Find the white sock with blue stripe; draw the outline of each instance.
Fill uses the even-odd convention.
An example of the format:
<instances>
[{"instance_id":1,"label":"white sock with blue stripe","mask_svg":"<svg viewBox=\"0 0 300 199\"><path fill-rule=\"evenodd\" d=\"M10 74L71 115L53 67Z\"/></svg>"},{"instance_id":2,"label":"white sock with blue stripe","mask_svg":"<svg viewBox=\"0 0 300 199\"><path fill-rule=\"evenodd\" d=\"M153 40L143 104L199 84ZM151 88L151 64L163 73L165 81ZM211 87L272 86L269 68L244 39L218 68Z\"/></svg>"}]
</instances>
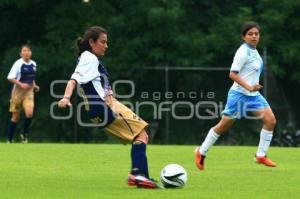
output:
<instances>
[{"instance_id":1,"label":"white sock with blue stripe","mask_svg":"<svg viewBox=\"0 0 300 199\"><path fill-rule=\"evenodd\" d=\"M214 128L211 128L208 133L204 141L201 145L200 150L201 155L204 155L205 156L209 149L217 140L220 136L220 135L216 133L213 129Z\"/></svg>"},{"instance_id":2,"label":"white sock with blue stripe","mask_svg":"<svg viewBox=\"0 0 300 199\"><path fill-rule=\"evenodd\" d=\"M271 142L273 135L273 131L269 131L269 130L262 129L260 135L260 140L258 148L256 155L257 157L261 157L265 156L267 152Z\"/></svg>"}]
</instances>

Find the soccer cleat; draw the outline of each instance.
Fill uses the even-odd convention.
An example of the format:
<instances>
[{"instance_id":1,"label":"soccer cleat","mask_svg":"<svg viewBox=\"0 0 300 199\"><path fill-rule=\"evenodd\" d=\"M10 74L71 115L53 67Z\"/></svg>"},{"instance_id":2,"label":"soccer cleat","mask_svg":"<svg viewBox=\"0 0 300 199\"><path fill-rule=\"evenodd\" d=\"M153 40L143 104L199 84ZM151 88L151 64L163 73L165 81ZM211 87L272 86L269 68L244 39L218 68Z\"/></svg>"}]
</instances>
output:
<instances>
[{"instance_id":1,"label":"soccer cleat","mask_svg":"<svg viewBox=\"0 0 300 199\"><path fill-rule=\"evenodd\" d=\"M202 171L203 170L204 170L205 157L207 156L205 156L200 154L199 147L196 147L195 152L194 150L195 159L196 167L197 165L198 169Z\"/></svg>"},{"instance_id":2,"label":"soccer cleat","mask_svg":"<svg viewBox=\"0 0 300 199\"><path fill-rule=\"evenodd\" d=\"M145 177L141 175L135 175L129 174L128 178L127 183L129 186L136 186L140 188L154 189L159 188L160 188L154 181Z\"/></svg>"},{"instance_id":3,"label":"soccer cleat","mask_svg":"<svg viewBox=\"0 0 300 199\"><path fill-rule=\"evenodd\" d=\"M137 185L136 176L135 176L131 174L128 175L127 184L130 186L136 186Z\"/></svg>"},{"instance_id":4,"label":"soccer cleat","mask_svg":"<svg viewBox=\"0 0 300 199\"><path fill-rule=\"evenodd\" d=\"M259 157L255 156L254 159L255 162L259 164L264 164L266 166L271 167L275 167L277 166L275 162L274 162L266 156Z\"/></svg>"},{"instance_id":5,"label":"soccer cleat","mask_svg":"<svg viewBox=\"0 0 300 199\"><path fill-rule=\"evenodd\" d=\"M28 136L25 134L21 133L20 136L22 144L23 143L28 143Z\"/></svg>"}]
</instances>

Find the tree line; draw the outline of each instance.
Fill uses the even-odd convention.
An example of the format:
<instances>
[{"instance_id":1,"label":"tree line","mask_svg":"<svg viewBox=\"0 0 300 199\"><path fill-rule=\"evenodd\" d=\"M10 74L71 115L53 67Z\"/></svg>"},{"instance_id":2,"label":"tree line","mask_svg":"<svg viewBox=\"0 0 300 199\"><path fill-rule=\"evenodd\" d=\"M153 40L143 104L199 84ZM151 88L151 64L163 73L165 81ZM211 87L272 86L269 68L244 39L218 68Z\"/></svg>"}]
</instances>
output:
<instances>
[{"instance_id":1,"label":"tree line","mask_svg":"<svg viewBox=\"0 0 300 199\"><path fill-rule=\"evenodd\" d=\"M78 126L74 118L67 120L54 120L50 114L51 104L58 100L50 94L50 84L55 80L67 80L73 72L77 58L74 42L77 37L82 35L86 28L93 25L99 25L104 27L108 30L109 48L107 54L103 60L110 72L112 81L120 79L133 79L138 93L145 91L152 92L156 91L165 92L165 71L151 70L144 69L155 66L166 67L230 67L235 51L241 43L240 34L241 25L246 21L253 20L258 22L262 28L262 36L258 51L263 54L263 49L268 49L267 66L284 92L287 102L293 111L293 118L299 118L298 97L300 78L300 39L298 35L300 24L300 2L296 0L283 1L275 0L244 1L214 0L186 0L90 0L89 4L82 1L59 0L55 1L37 0L0 0L0 21L1 29L0 46L1 70L0 77L2 81L0 88L1 121L0 130L1 138L5 139L7 125L9 118L8 108L11 86L6 77L14 61L18 58L19 48L22 44L27 43L31 44L33 52L33 58L38 64L36 80L42 89L36 96L36 111L32 126L32 139L36 141L67 142L109 142L111 139L94 128L86 128ZM214 121L201 121L194 119L180 123L165 116L159 120L154 120L145 108L140 115L151 121L156 127L153 131L155 135L152 142L159 143L166 143L165 132L168 130L172 137L168 143L193 143L206 134L206 130ZM221 100L225 100L226 93L231 83L222 73L210 74L204 71L192 72L176 72L169 70L169 91L176 91L199 89L209 92L213 87ZM251 138L257 135L251 134L248 140L247 133L241 129L248 123L243 121L234 129L238 132L231 141L225 138L224 142L236 143L240 139L239 144L251 144ZM286 121L283 114L279 114L278 121L284 121L279 127L284 128ZM63 85L58 85L54 88L57 93L63 94ZM257 123L251 123L249 130L255 132L257 128ZM55 109L56 113L63 115L68 113ZM139 96L133 96L132 101L141 100ZM120 93L127 93L126 88L120 88ZM166 120L170 120L170 125L166 130ZM81 101L76 96L74 100Z\"/></svg>"}]
</instances>

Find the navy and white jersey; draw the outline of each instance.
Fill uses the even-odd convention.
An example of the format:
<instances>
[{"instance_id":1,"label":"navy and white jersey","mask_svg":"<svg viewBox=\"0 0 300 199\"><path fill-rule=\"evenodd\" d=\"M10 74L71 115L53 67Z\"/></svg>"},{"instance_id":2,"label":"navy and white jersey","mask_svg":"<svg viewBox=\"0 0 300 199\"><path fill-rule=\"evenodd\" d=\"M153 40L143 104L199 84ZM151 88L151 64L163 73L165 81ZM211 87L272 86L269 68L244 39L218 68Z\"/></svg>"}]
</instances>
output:
<instances>
[{"instance_id":1,"label":"navy and white jersey","mask_svg":"<svg viewBox=\"0 0 300 199\"><path fill-rule=\"evenodd\" d=\"M36 66L37 66L35 61L31 60L28 62L26 62L21 58L14 63L7 77L7 79L16 79L23 83L27 83L28 84L33 85L33 81L35 80L36 72Z\"/></svg>"},{"instance_id":2,"label":"navy and white jersey","mask_svg":"<svg viewBox=\"0 0 300 199\"><path fill-rule=\"evenodd\" d=\"M236 52L234 58L230 71L233 71L238 72L239 76L250 85L252 86L260 83L259 82L260 75L263 69L263 61L258 52L256 49L245 43L243 43ZM248 96L254 96L259 95L259 91L249 91L235 82L234 82L231 88L231 89L244 94Z\"/></svg>"},{"instance_id":3,"label":"navy and white jersey","mask_svg":"<svg viewBox=\"0 0 300 199\"><path fill-rule=\"evenodd\" d=\"M108 75L107 71L94 54L88 51L84 51L79 58L76 68L74 72L71 77L71 79L77 80L75 81L82 86L86 85L90 85L94 89L95 93L92 94L98 95L102 100L104 100L105 94L104 86L105 84L109 84L108 81L107 75ZM104 71L106 73L101 73Z\"/></svg>"},{"instance_id":4,"label":"navy and white jersey","mask_svg":"<svg viewBox=\"0 0 300 199\"><path fill-rule=\"evenodd\" d=\"M96 122L100 122L104 120L104 119L108 119L108 124L112 122L114 118L113 114L110 108L106 105L104 97L105 97L105 90L110 89L110 85L108 79L108 73L106 69L98 59L96 55L88 51L84 51L79 58L76 68L70 79L73 79L80 85L81 89L81 94L82 94L86 104L86 109L91 120L101 120Z\"/></svg>"}]
</instances>

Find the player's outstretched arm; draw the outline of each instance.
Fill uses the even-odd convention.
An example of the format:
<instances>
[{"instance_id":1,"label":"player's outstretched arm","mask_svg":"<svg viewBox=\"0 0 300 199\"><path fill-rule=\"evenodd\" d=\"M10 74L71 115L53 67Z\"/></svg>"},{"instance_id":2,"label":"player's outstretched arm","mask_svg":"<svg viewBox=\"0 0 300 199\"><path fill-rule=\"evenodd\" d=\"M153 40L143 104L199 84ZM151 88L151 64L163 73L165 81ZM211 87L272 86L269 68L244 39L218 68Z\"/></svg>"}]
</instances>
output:
<instances>
[{"instance_id":1,"label":"player's outstretched arm","mask_svg":"<svg viewBox=\"0 0 300 199\"><path fill-rule=\"evenodd\" d=\"M72 95L74 89L76 85L76 81L74 80L69 80L66 87L63 99L61 99L58 103L59 108L67 108L65 107L70 106L72 105L70 101L70 99Z\"/></svg>"}]
</instances>

